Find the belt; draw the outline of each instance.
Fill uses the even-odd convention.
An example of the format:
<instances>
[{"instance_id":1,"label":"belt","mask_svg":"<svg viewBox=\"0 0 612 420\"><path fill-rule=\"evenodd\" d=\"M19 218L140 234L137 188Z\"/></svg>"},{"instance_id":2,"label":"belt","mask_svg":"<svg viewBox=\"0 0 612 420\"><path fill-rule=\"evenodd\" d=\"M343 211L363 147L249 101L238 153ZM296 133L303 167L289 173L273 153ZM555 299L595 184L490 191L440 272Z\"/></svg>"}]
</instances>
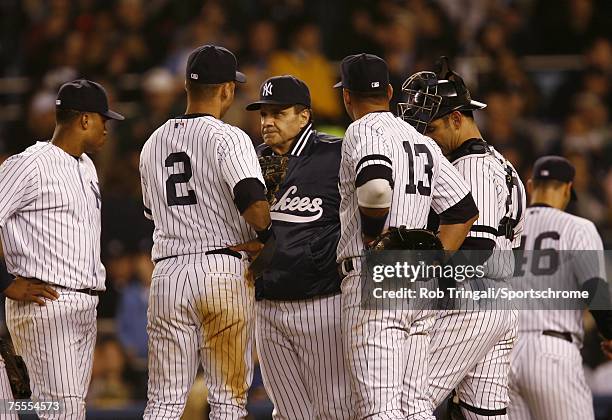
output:
<instances>
[{"instance_id":1,"label":"belt","mask_svg":"<svg viewBox=\"0 0 612 420\"><path fill-rule=\"evenodd\" d=\"M573 342L571 333L567 332L560 332L552 330L544 330L543 332L542 330L542 335L554 337L561 339L562 339L571 343Z\"/></svg>"},{"instance_id":2,"label":"belt","mask_svg":"<svg viewBox=\"0 0 612 420\"><path fill-rule=\"evenodd\" d=\"M348 275L349 273L355 269L353 261L351 258L349 258L342 260L338 265L338 272L340 276L340 279L342 279Z\"/></svg>"},{"instance_id":3,"label":"belt","mask_svg":"<svg viewBox=\"0 0 612 420\"><path fill-rule=\"evenodd\" d=\"M103 292L99 290L97 290L90 288L77 289L65 286L47 283L48 284L53 288L70 291L77 292L85 294L92 296L100 296Z\"/></svg>"},{"instance_id":4,"label":"belt","mask_svg":"<svg viewBox=\"0 0 612 420\"><path fill-rule=\"evenodd\" d=\"M238 259L242 259L242 254L236 251L234 251L226 247L227 248L223 248L211 250L204 252L205 255L227 255ZM156 259L153 261L156 263L169 259L178 257L181 255L171 255L173 256L169 256Z\"/></svg>"}]
</instances>

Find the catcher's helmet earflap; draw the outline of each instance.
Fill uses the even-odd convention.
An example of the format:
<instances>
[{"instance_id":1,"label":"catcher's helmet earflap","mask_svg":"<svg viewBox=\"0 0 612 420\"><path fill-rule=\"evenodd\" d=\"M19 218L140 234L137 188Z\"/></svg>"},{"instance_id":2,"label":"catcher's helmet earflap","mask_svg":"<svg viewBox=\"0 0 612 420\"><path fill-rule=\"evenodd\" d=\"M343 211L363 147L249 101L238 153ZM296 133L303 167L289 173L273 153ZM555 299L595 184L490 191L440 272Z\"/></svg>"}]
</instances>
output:
<instances>
[{"instance_id":1,"label":"catcher's helmet earflap","mask_svg":"<svg viewBox=\"0 0 612 420\"><path fill-rule=\"evenodd\" d=\"M462 110L466 111L485 108L486 104L472 100L469 92L462 78L456 73L451 70L447 57L441 57L436 64L437 72L423 71L411 75L402 85L402 92L406 101L398 103L398 116L412 125L421 133L425 134L427 126L431 121L442 117L456 110Z\"/></svg>"}]
</instances>

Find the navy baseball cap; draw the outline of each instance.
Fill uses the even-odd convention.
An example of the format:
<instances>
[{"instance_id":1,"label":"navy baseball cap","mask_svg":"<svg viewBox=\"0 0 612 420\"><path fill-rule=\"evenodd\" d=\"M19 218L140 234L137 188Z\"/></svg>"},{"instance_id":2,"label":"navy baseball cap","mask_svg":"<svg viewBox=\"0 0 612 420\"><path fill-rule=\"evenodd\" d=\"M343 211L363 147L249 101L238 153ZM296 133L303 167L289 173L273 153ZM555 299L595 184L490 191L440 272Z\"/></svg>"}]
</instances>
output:
<instances>
[{"instance_id":1,"label":"navy baseball cap","mask_svg":"<svg viewBox=\"0 0 612 420\"><path fill-rule=\"evenodd\" d=\"M302 80L290 75L271 77L263 82L260 89L260 99L247 105L246 110L259 110L263 104L282 105L292 106L298 104L311 108L311 99L309 90L307 86Z\"/></svg>"},{"instance_id":2,"label":"navy baseball cap","mask_svg":"<svg viewBox=\"0 0 612 420\"><path fill-rule=\"evenodd\" d=\"M541 157L534 163L532 178L535 180L553 180L565 183L573 182L575 175L575 168L571 162L565 158L560 156L549 155ZM571 193L571 199L576 201L577 197L574 189L572 186Z\"/></svg>"},{"instance_id":3,"label":"navy baseball cap","mask_svg":"<svg viewBox=\"0 0 612 420\"><path fill-rule=\"evenodd\" d=\"M203 84L218 84L233 81L242 83L246 82L246 76L237 70L237 60L233 53L223 47L212 45L203 45L193 51L189 56L186 68L186 78L191 81Z\"/></svg>"},{"instance_id":4,"label":"navy baseball cap","mask_svg":"<svg viewBox=\"0 0 612 420\"><path fill-rule=\"evenodd\" d=\"M85 112L95 112L109 119L124 120L124 116L109 109L108 102L108 98L105 89L99 84L89 80L79 79L63 84L60 88L56 100L56 108L61 109L67 109Z\"/></svg>"},{"instance_id":5,"label":"navy baseball cap","mask_svg":"<svg viewBox=\"0 0 612 420\"><path fill-rule=\"evenodd\" d=\"M361 93L380 92L386 92L389 81L389 75L387 63L381 58L375 55L363 53L356 55L350 55L344 58L341 63L341 81L335 84L333 88L338 88L342 87L352 91Z\"/></svg>"}]
</instances>

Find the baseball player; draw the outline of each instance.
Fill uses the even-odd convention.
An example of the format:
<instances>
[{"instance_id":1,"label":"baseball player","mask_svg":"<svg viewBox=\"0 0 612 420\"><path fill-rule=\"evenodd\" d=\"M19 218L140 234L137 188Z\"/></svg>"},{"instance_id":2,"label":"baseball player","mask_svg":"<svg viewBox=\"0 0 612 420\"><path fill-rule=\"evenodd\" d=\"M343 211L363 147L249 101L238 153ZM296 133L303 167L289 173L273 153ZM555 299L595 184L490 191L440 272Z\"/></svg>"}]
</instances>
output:
<instances>
[{"instance_id":1,"label":"baseball player","mask_svg":"<svg viewBox=\"0 0 612 420\"><path fill-rule=\"evenodd\" d=\"M244 278L248 262L246 256L228 247L249 242L257 235L260 245L271 237L271 223L261 171L251 140L243 131L220 120L233 102L235 82L245 82L246 77L237 70L236 57L225 48L204 44L189 55L186 72L187 107L185 115L170 119L156 130L146 142L141 153L140 166L145 216L154 221L152 257L155 263L152 279L148 317L149 355L148 401L144 418L179 419L200 363L203 367L212 419L231 418L244 418L247 392L251 382L253 366L252 353L254 306L253 286Z\"/></svg>"},{"instance_id":2,"label":"baseball player","mask_svg":"<svg viewBox=\"0 0 612 420\"><path fill-rule=\"evenodd\" d=\"M105 269L100 260L100 194L96 169L86 153L95 152L106 142L105 122L109 119L123 120L121 115L109 110L107 97L102 85L86 80L76 80L61 86L56 101L56 126L51 142L39 142L5 161L0 168L0 232L8 271L16 278L5 290L7 324L16 352L22 356L30 374L33 399L43 401L61 400L64 406L63 413L39 411L40 418L85 418L85 399L91 375L93 353L96 335L96 309L99 294L105 289ZM23 297L29 295L25 300L17 301L13 297Z\"/></svg>"},{"instance_id":3,"label":"baseball player","mask_svg":"<svg viewBox=\"0 0 612 420\"><path fill-rule=\"evenodd\" d=\"M400 117L413 125L418 131L434 139L448 159L466 180L479 209L479 216L460 249L480 252L485 255L472 264L482 263L495 251L493 258L499 266L505 257L511 257L512 247L518 247L523 224L525 201L524 187L512 165L500 154L484 141L473 117L473 111L485 108L486 104L473 100L461 77L450 70L447 60L443 56L439 73L419 72L407 79L403 86L408 101L398 105ZM453 390L458 397L451 404L451 411L458 411L457 402L466 419L507 419L505 414L508 401L507 379L511 349L516 337L517 310L491 310L499 307L479 310L479 306L467 305L462 309L441 311L436 317L431 342L429 372L430 388L433 406L437 407ZM480 286L466 282L461 287L468 289ZM511 260L506 275L512 275Z\"/></svg>"},{"instance_id":4,"label":"baseball player","mask_svg":"<svg viewBox=\"0 0 612 420\"><path fill-rule=\"evenodd\" d=\"M336 263L336 249L340 235L338 177L341 153L341 139L314 130L309 89L304 82L292 76L281 76L268 79L262 84L260 99L248 105L246 110L258 110L261 117L261 131L265 143L257 149L260 156L284 155L290 158L285 178L275 196L277 202L270 208L277 249L271 261L270 266L256 282L257 316L256 336L259 360L266 389L274 405L273 418L278 419L353 419L349 383L342 354L340 281Z\"/></svg>"},{"instance_id":5,"label":"baseball player","mask_svg":"<svg viewBox=\"0 0 612 420\"><path fill-rule=\"evenodd\" d=\"M478 213L466 183L432 140L420 134L412 126L389 113L389 101L392 95L386 62L378 57L367 53L345 57L341 65L342 80L334 87L342 87L345 107L353 122L348 128L343 139L340 172L340 206L341 236L338 247L338 261L344 278L341 285L343 297L342 325L344 350L356 397L356 419L434 419L427 396L427 355L430 329L433 322L433 312L428 310L360 310L360 286L361 258L367 244L387 227L425 228L430 207L435 209L441 218L440 237L446 249L455 250L460 246Z\"/></svg>"},{"instance_id":6,"label":"baseball player","mask_svg":"<svg viewBox=\"0 0 612 420\"><path fill-rule=\"evenodd\" d=\"M0 279L0 290L6 297L17 301L28 302L33 302L44 307L46 299L55 300L59 299L59 294L48 284L35 282L22 278L19 277L8 280ZM4 359L0 355L0 400L7 401L14 399ZM13 413L5 413L2 418L13 419L18 419L17 415ZM0 248L0 255L3 253Z\"/></svg>"},{"instance_id":7,"label":"baseball player","mask_svg":"<svg viewBox=\"0 0 612 420\"><path fill-rule=\"evenodd\" d=\"M570 161L558 156L545 156L535 161L531 178L526 185L530 194L530 204L525 215L525 227L521 240L521 250L527 251L517 260L516 273L525 289L532 288L540 289L542 284L556 284L558 289L606 292L609 303L609 286L606 282L605 266L599 259L603 253L602 241L593 223L588 220L563 212L571 198L576 198L572 186L575 170ZM519 310L519 337L512 355L510 378L510 404L507 415L510 420L594 419L593 403L591 392L585 380L580 351L583 340L582 310L548 310ZM603 339L602 348L608 358L612 360L612 310L591 310ZM557 256L549 262L538 259L539 250Z\"/></svg>"}]
</instances>

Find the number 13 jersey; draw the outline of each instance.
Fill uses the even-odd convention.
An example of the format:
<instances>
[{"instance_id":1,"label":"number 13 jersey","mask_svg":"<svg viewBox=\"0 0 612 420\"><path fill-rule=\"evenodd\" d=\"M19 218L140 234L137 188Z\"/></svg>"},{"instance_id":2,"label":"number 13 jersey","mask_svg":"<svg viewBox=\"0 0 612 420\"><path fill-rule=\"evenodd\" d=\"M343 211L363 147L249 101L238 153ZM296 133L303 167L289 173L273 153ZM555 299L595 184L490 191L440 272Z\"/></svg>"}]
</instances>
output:
<instances>
[{"instance_id":1,"label":"number 13 jersey","mask_svg":"<svg viewBox=\"0 0 612 420\"><path fill-rule=\"evenodd\" d=\"M172 256L203 253L207 251L245 242L255 237L255 233L241 216L234 202L233 188L243 179L254 178L264 183L255 150L248 135L238 128L205 114L190 114L169 120L155 131L145 143L140 156L140 169L145 216L154 221L152 259L157 260Z\"/></svg>"},{"instance_id":2,"label":"number 13 jersey","mask_svg":"<svg viewBox=\"0 0 612 420\"><path fill-rule=\"evenodd\" d=\"M392 170L393 186L392 200L386 226L398 227L404 225L409 229L426 228L430 208L439 214L452 207L469 195L469 187L459 173L445 157L433 140L420 134L408 123L396 117L390 112L373 112L355 121L347 129L343 140L339 182L341 201L340 207L341 237L338 248L338 261L360 256L364 248L361 236L361 226L356 191L362 171L371 166L387 167Z\"/></svg>"}]
</instances>

